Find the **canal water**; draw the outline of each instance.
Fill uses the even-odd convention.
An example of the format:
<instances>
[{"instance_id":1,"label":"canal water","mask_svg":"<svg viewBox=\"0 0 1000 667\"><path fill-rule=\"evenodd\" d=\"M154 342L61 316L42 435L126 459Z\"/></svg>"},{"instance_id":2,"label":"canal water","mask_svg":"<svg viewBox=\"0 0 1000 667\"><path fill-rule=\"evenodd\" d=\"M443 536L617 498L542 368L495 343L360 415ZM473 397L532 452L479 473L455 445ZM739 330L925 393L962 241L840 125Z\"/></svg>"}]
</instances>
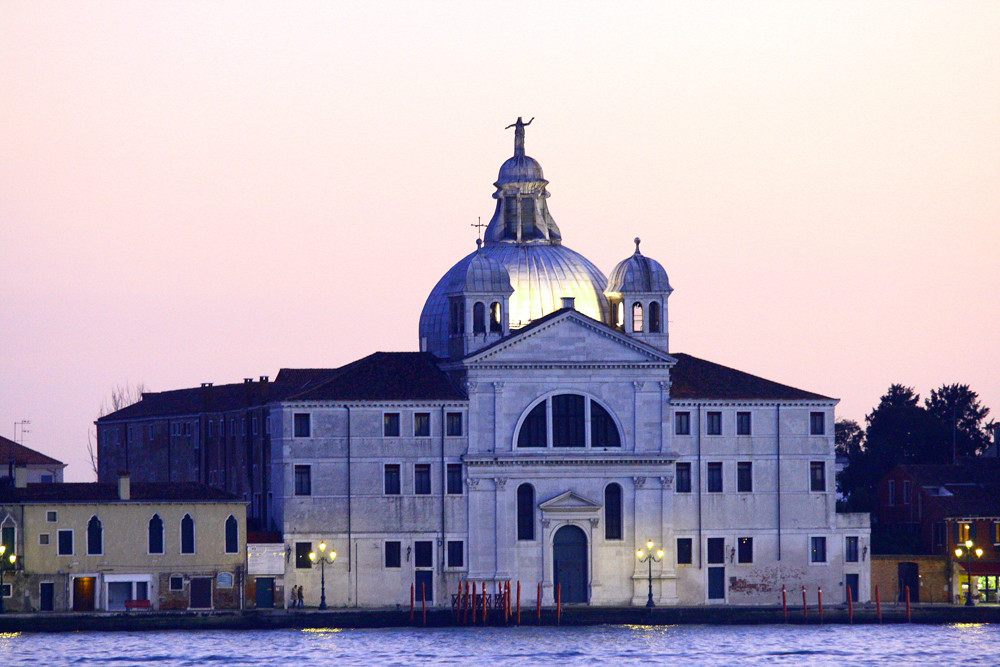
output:
<instances>
[{"instance_id":1,"label":"canal water","mask_svg":"<svg viewBox=\"0 0 1000 667\"><path fill-rule=\"evenodd\" d=\"M678 664L717 665L753 664L816 665L894 665L933 664L994 665L1000 663L1000 624L955 624L951 625L785 626L630 626L412 629L143 632L12 633L0 635L0 665L107 665L117 667L133 665L179 666L208 665L232 666L251 665L307 666L318 665L474 665L485 667L508 665Z\"/></svg>"}]
</instances>

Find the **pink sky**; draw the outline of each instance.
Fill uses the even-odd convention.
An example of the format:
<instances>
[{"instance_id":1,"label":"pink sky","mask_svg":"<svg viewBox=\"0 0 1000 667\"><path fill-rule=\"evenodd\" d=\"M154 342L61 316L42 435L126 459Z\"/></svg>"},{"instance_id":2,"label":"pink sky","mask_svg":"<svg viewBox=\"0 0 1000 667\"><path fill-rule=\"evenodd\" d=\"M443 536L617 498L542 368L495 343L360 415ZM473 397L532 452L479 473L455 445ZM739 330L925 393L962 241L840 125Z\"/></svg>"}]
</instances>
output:
<instances>
[{"instance_id":1,"label":"pink sky","mask_svg":"<svg viewBox=\"0 0 1000 667\"><path fill-rule=\"evenodd\" d=\"M903 382L925 395L943 383L968 382L995 415L1000 409L1000 2L471 3L395 2L29 2L0 6L0 434L12 438L14 421L32 420L24 443L68 463L67 480L90 480L85 441L99 406L115 384L142 381L152 390L238 381L290 367L336 366L377 350L415 350L419 310L438 277L474 246L476 218L490 219L497 168L512 152L511 121L535 116L525 143L550 180L550 208L567 244L609 272L641 236L644 252L665 264L674 288L670 316L672 348L842 400L837 414L861 421L891 382Z\"/></svg>"}]
</instances>

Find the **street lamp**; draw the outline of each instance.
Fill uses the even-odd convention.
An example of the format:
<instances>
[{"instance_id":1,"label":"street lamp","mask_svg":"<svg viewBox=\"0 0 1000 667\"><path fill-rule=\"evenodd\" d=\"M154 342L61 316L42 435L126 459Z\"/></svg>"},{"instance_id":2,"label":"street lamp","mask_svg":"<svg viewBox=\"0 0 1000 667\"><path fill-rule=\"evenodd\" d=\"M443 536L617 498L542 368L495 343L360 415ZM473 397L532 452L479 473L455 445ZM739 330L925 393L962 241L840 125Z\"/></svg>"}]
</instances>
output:
<instances>
[{"instance_id":1,"label":"street lamp","mask_svg":"<svg viewBox=\"0 0 1000 667\"><path fill-rule=\"evenodd\" d=\"M661 561L665 552L661 549L657 550L654 555L653 549L654 545L654 541L650 540L646 542L647 551L645 552L640 548L636 553L637 558L640 563L644 562L648 562L648 599L645 607L652 609L655 605L653 600L652 581L652 563Z\"/></svg>"},{"instance_id":2,"label":"street lamp","mask_svg":"<svg viewBox=\"0 0 1000 667\"><path fill-rule=\"evenodd\" d=\"M0 545L0 614L4 613L3 590L3 579L4 567L3 558L7 548L6 545ZM10 568L13 569L16 561L16 554L12 553L6 558L10 564Z\"/></svg>"},{"instance_id":3,"label":"street lamp","mask_svg":"<svg viewBox=\"0 0 1000 667\"><path fill-rule=\"evenodd\" d=\"M325 542L320 542L319 547L320 553L312 552L309 553L309 558L312 563L318 560L321 564L321 600L318 609L323 610L327 609L325 594L325 564L328 558L332 565L338 554L332 550L328 553L326 552L327 546Z\"/></svg>"},{"instance_id":4,"label":"street lamp","mask_svg":"<svg viewBox=\"0 0 1000 667\"><path fill-rule=\"evenodd\" d=\"M974 606L972 595L972 574L971 570L972 558L974 552L977 558L981 558L984 550L981 548L972 549L974 544L972 540L968 540L964 543L965 547L965 551L960 547L955 549L955 556L960 559L964 553L967 557L966 566L968 579L967 594L965 606Z\"/></svg>"}]
</instances>

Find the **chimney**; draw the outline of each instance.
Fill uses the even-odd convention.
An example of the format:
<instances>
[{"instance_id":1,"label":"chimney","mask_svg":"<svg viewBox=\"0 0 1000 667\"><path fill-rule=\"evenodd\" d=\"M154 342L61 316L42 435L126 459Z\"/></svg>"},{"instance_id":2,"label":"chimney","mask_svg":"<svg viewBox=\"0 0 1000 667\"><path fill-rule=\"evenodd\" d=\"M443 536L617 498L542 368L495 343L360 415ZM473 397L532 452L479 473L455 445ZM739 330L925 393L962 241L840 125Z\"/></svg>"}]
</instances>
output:
<instances>
[{"instance_id":1,"label":"chimney","mask_svg":"<svg viewBox=\"0 0 1000 667\"><path fill-rule=\"evenodd\" d=\"M575 309L575 297L571 296L561 296L562 304L562 309Z\"/></svg>"},{"instance_id":2,"label":"chimney","mask_svg":"<svg viewBox=\"0 0 1000 667\"><path fill-rule=\"evenodd\" d=\"M127 501L131 499L130 486L130 476L128 472L120 472L118 480L118 494L119 500Z\"/></svg>"},{"instance_id":3,"label":"chimney","mask_svg":"<svg viewBox=\"0 0 1000 667\"><path fill-rule=\"evenodd\" d=\"M259 381L262 383L267 383L269 380L269 376L263 375L259 377Z\"/></svg>"},{"instance_id":4,"label":"chimney","mask_svg":"<svg viewBox=\"0 0 1000 667\"><path fill-rule=\"evenodd\" d=\"M27 484L27 467L18 464L14 469L14 484L15 488L26 488Z\"/></svg>"}]
</instances>

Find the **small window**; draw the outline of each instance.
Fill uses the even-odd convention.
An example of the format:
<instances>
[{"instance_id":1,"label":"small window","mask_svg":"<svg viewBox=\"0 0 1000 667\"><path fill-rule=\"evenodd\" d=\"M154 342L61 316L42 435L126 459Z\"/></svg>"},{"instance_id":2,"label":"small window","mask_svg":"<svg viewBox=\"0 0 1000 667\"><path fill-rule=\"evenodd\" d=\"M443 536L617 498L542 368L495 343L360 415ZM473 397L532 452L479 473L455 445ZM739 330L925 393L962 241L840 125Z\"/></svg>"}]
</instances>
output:
<instances>
[{"instance_id":1,"label":"small window","mask_svg":"<svg viewBox=\"0 0 1000 667\"><path fill-rule=\"evenodd\" d=\"M693 563L692 554L692 538L677 538L677 565L689 565Z\"/></svg>"},{"instance_id":2,"label":"small window","mask_svg":"<svg viewBox=\"0 0 1000 667\"><path fill-rule=\"evenodd\" d=\"M414 469L414 493L418 495L427 495L431 494L431 468L430 464L415 464Z\"/></svg>"},{"instance_id":3,"label":"small window","mask_svg":"<svg viewBox=\"0 0 1000 667\"><path fill-rule=\"evenodd\" d=\"M502 306L500 302L492 302L490 309L490 333L502 333L502 325L503 321L502 312Z\"/></svg>"},{"instance_id":4,"label":"small window","mask_svg":"<svg viewBox=\"0 0 1000 667\"><path fill-rule=\"evenodd\" d=\"M859 537L855 536L847 536L845 543L845 562L859 562Z\"/></svg>"},{"instance_id":5,"label":"small window","mask_svg":"<svg viewBox=\"0 0 1000 667\"><path fill-rule=\"evenodd\" d=\"M464 543L461 541L456 541L450 540L447 544L447 567L452 568L460 568L464 567Z\"/></svg>"},{"instance_id":6,"label":"small window","mask_svg":"<svg viewBox=\"0 0 1000 667\"><path fill-rule=\"evenodd\" d=\"M446 414L446 436L456 437L461 436L463 432L462 425L462 413L456 412L451 412Z\"/></svg>"},{"instance_id":7,"label":"small window","mask_svg":"<svg viewBox=\"0 0 1000 667\"><path fill-rule=\"evenodd\" d=\"M473 306L473 334L485 334L486 330L486 322L485 305L481 302L476 302Z\"/></svg>"},{"instance_id":8,"label":"small window","mask_svg":"<svg viewBox=\"0 0 1000 667\"><path fill-rule=\"evenodd\" d=\"M57 554L60 556L70 556L74 555L74 547L73 532L72 530L64 529L57 532Z\"/></svg>"},{"instance_id":9,"label":"small window","mask_svg":"<svg viewBox=\"0 0 1000 667\"><path fill-rule=\"evenodd\" d=\"M825 412L810 412L810 435L825 435Z\"/></svg>"},{"instance_id":10,"label":"small window","mask_svg":"<svg viewBox=\"0 0 1000 667\"><path fill-rule=\"evenodd\" d=\"M718 411L709 411L706 415L706 435L722 435L722 413Z\"/></svg>"},{"instance_id":11,"label":"small window","mask_svg":"<svg viewBox=\"0 0 1000 667\"><path fill-rule=\"evenodd\" d=\"M749 537L741 537L737 539L737 562L741 564L749 564L753 563L753 538Z\"/></svg>"},{"instance_id":12,"label":"small window","mask_svg":"<svg viewBox=\"0 0 1000 667\"><path fill-rule=\"evenodd\" d=\"M414 541L414 566L418 568L428 568L433 567L433 553L431 541Z\"/></svg>"},{"instance_id":13,"label":"small window","mask_svg":"<svg viewBox=\"0 0 1000 667\"><path fill-rule=\"evenodd\" d=\"M741 411L736 413L737 421L736 419L737 435L751 435L751 413L748 411Z\"/></svg>"},{"instance_id":14,"label":"small window","mask_svg":"<svg viewBox=\"0 0 1000 667\"><path fill-rule=\"evenodd\" d=\"M964 544L965 541L974 540L974 532L972 529L972 524L968 523L955 523L955 537L956 544Z\"/></svg>"},{"instance_id":15,"label":"small window","mask_svg":"<svg viewBox=\"0 0 1000 667\"><path fill-rule=\"evenodd\" d=\"M910 492L911 486L909 480L903 480L902 489L903 494L902 499L902 504L906 505L910 504Z\"/></svg>"},{"instance_id":16,"label":"small window","mask_svg":"<svg viewBox=\"0 0 1000 667\"><path fill-rule=\"evenodd\" d=\"M217 581L217 585L221 588L232 588L234 583L234 574L227 572L223 572L218 574Z\"/></svg>"},{"instance_id":17,"label":"small window","mask_svg":"<svg viewBox=\"0 0 1000 667\"><path fill-rule=\"evenodd\" d=\"M641 303L637 302L633 304L633 331L639 333L643 332L644 324L644 318L643 307Z\"/></svg>"},{"instance_id":18,"label":"small window","mask_svg":"<svg viewBox=\"0 0 1000 667\"><path fill-rule=\"evenodd\" d=\"M737 491L741 493L752 493L753 487L752 462L737 462Z\"/></svg>"},{"instance_id":19,"label":"small window","mask_svg":"<svg viewBox=\"0 0 1000 667\"><path fill-rule=\"evenodd\" d=\"M151 554L164 554L164 532L163 522L158 514L154 514L148 522L148 552Z\"/></svg>"},{"instance_id":20,"label":"small window","mask_svg":"<svg viewBox=\"0 0 1000 667\"><path fill-rule=\"evenodd\" d=\"M401 542L397 541L387 541L385 544L385 568L401 568Z\"/></svg>"},{"instance_id":21,"label":"small window","mask_svg":"<svg viewBox=\"0 0 1000 667\"><path fill-rule=\"evenodd\" d=\"M723 471L721 462L709 462L707 465L707 492L712 493L723 493Z\"/></svg>"},{"instance_id":22,"label":"small window","mask_svg":"<svg viewBox=\"0 0 1000 667\"><path fill-rule=\"evenodd\" d=\"M298 569L310 569L312 565L309 555L312 551L312 542L295 542L295 567Z\"/></svg>"},{"instance_id":23,"label":"small window","mask_svg":"<svg viewBox=\"0 0 1000 667\"><path fill-rule=\"evenodd\" d=\"M814 492L826 492L825 473L825 462L814 462L816 461L810 463L810 490Z\"/></svg>"},{"instance_id":24,"label":"small window","mask_svg":"<svg viewBox=\"0 0 1000 667\"><path fill-rule=\"evenodd\" d=\"M517 490L517 539L528 541L535 539L534 528L534 488L529 484L525 483L520 485Z\"/></svg>"},{"instance_id":25,"label":"small window","mask_svg":"<svg viewBox=\"0 0 1000 667\"><path fill-rule=\"evenodd\" d=\"M463 468L462 464L447 464L447 469L446 492L453 495L461 494L463 490L462 472Z\"/></svg>"},{"instance_id":26,"label":"small window","mask_svg":"<svg viewBox=\"0 0 1000 667\"><path fill-rule=\"evenodd\" d=\"M40 533L39 536L39 545L45 546L50 544L50 533Z\"/></svg>"},{"instance_id":27,"label":"small window","mask_svg":"<svg viewBox=\"0 0 1000 667\"><path fill-rule=\"evenodd\" d=\"M706 559L708 564L722 564L725 560L725 542L724 538L708 538L707 540Z\"/></svg>"},{"instance_id":28,"label":"small window","mask_svg":"<svg viewBox=\"0 0 1000 667\"><path fill-rule=\"evenodd\" d=\"M622 487L615 483L606 486L605 491L605 540L623 540L622 494Z\"/></svg>"},{"instance_id":29,"label":"small window","mask_svg":"<svg viewBox=\"0 0 1000 667\"><path fill-rule=\"evenodd\" d=\"M888 496L887 501L887 505L891 506L895 505L895 480L889 480L887 486L887 490Z\"/></svg>"},{"instance_id":30,"label":"small window","mask_svg":"<svg viewBox=\"0 0 1000 667\"><path fill-rule=\"evenodd\" d=\"M399 437L400 433L400 417L399 413L385 413L383 416L383 437Z\"/></svg>"},{"instance_id":31,"label":"small window","mask_svg":"<svg viewBox=\"0 0 1000 667\"><path fill-rule=\"evenodd\" d=\"M184 584L184 580L182 576L174 575L169 578L169 589L172 591L179 591L183 590Z\"/></svg>"},{"instance_id":32,"label":"small window","mask_svg":"<svg viewBox=\"0 0 1000 667\"><path fill-rule=\"evenodd\" d=\"M51 523L58 521L58 513L55 511L46 511L46 520Z\"/></svg>"},{"instance_id":33,"label":"small window","mask_svg":"<svg viewBox=\"0 0 1000 667\"><path fill-rule=\"evenodd\" d=\"M649 324L648 328L650 333L661 333L661 323L660 304L656 300L649 303Z\"/></svg>"},{"instance_id":34,"label":"small window","mask_svg":"<svg viewBox=\"0 0 1000 667\"><path fill-rule=\"evenodd\" d=\"M992 540L994 544L1000 544L1000 522L994 522L993 525L992 536ZM943 544L943 540L939 543ZM939 544L936 541L935 544ZM943 522L942 525L943 528Z\"/></svg>"},{"instance_id":35,"label":"small window","mask_svg":"<svg viewBox=\"0 0 1000 667\"><path fill-rule=\"evenodd\" d=\"M5 583L0 588L0 597L7 598L12 597L12 585Z\"/></svg>"},{"instance_id":36,"label":"small window","mask_svg":"<svg viewBox=\"0 0 1000 667\"><path fill-rule=\"evenodd\" d=\"M422 412L414 413L414 437L430 437L430 413Z\"/></svg>"},{"instance_id":37,"label":"small window","mask_svg":"<svg viewBox=\"0 0 1000 667\"><path fill-rule=\"evenodd\" d=\"M259 419L256 415L252 417L252 434L256 436L259 434Z\"/></svg>"},{"instance_id":38,"label":"small window","mask_svg":"<svg viewBox=\"0 0 1000 667\"><path fill-rule=\"evenodd\" d=\"M945 545L946 537L946 530L944 522L935 522L932 526L932 535L933 545L936 547L942 547ZM994 544L1000 542L1000 524L994 524L995 529L994 534Z\"/></svg>"},{"instance_id":39,"label":"small window","mask_svg":"<svg viewBox=\"0 0 1000 667\"><path fill-rule=\"evenodd\" d=\"M690 493L692 489L691 464L688 462L680 462L676 464L676 492L681 493Z\"/></svg>"},{"instance_id":40,"label":"small window","mask_svg":"<svg viewBox=\"0 0 1000 667\"><path fill-rule=\"evenodd\" d=\"M296 496L307 496L311 495L311 465L294 465L294 484Z\"/></svg>"},{"instance_id":41,"label":"small window","mask_svg":"<svg viewBox=\"0 0 1000 667\"><path fill-rule=\"evenodd\" d=\"M811 537L811 563L824 563L827 561L826 552L826 537Z\"/></svg>"},{"instance_id":42,"label":"small window","mask_svg":"<svg viewBox=\"0 0 1000 667\"><path fill-rule=\"evenodd\" d=\"M239 553L239 533L238 522L234 515L229 515L225 523L225 550L227 554L232 554Z\"/></svg>"},{"instance_id":43,"label":"small window","mask_svg":"<svg viewBox=\"0 0 1000 667\"><path fill-rule=\"evenodd\" d=\"M384 464L384 493L387 495L400 495L401 491L400 486L400 464Z\"/></svg>"},{"instance_id":44,"label":"small window","mask_svg":"<svg viewBox=\"0 0 1000 667\"><path fill-rule=\"evenodd\" d=\"M299 438L306 438L310 437L311 431L311 415L308 413L296 413L294 416L294 437Z\"/></svg>"},{"instance_id":45,"label":"small window","mask_svg":"<svg viewBox=\"0 0 1000 667\"><path fill-rule=\"evenodd\" d=\"M103 554L103 531L102 522L96 516L92 516L88 522L87 533L87 555L99 555Z\"/></svg>"},{"instance_id":46,"label":"small window","mask_svg":"<svg viewBox=\"0 0 1000 667\"><path fill-rule=\"evenodd\" d=\"M40 483L46 484L53 483L54 479L53 475L49 474L42 474L40 477Z\"/></svg>"},{"instance_id":47,"label":"small window","mask_svg":"<svg viewBox=\"0 0 1000 667\"><path fill-rule=\"evenodd\" d=\"M676 412L674 416L675 426L675 435L690 435L691 429L690 412L685 411L683 412Z\"/></svg>"},{"instance_id":48,"label":"small window","mask_svg":"<svg viewBox=\"0 0 1000 667\"><path fill-rule=\"evenodd\" d=\"M181 545L180 554L195 554L195 522L189 514L185 514L181 521Z\"/></svg>"}]
</instances>

